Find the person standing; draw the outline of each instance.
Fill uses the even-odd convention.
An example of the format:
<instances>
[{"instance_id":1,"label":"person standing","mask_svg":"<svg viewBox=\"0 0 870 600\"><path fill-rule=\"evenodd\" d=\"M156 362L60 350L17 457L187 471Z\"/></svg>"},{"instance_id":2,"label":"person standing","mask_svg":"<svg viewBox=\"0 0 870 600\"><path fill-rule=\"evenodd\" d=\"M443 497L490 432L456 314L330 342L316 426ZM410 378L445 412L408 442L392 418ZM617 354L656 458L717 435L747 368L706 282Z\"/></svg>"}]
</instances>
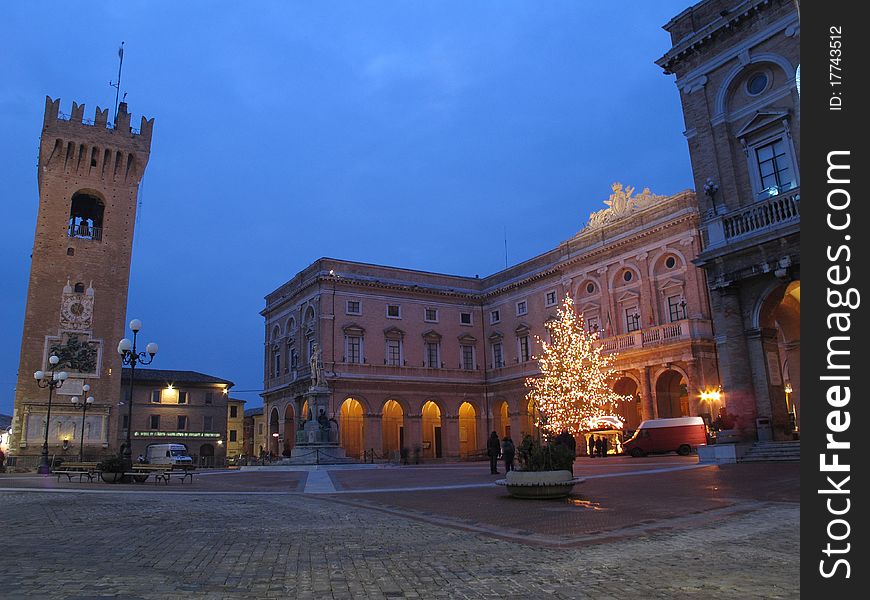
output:
<instances>
[{"instance_id":1,"label":"person standing","mask_svg":"<svg viewBox=\"0 0 870 600\"><path fill-rule=\"evenodd\" d=\"M496 431L492 431L487 443L487 454L490 460L490 466L491 474L498 474L497 467L497 463L501 448L500 442Z\"/></svg>"},{"instance_id":2,"label":"person standing","mask_svg":"<svg viewBox=\"0 0 870 600\"><path fill-rule=\"evenodd\" d=\"M595 457L595 435L590 435L588 439L588 455L591 459Z\"/></svg>"},{"instance_id":3,"label":"person standing","mask_svg":"<svg viewBox=\"0 0 870 600\"><path fill-rule=\"evenodd\" d=\"M608 452L608 445L609 445L607 437L602 436L602 457L606 457Z\"/></svg>"},{"instance_id":4,"label":"person standing","mask_svg":"<svg viewBox=\"0 0 870 600\"><path fill-rule=\"evenodd\" d=\"M502 441L502 456L505 467L505 473L514 470L515 447L510 436L505 436Z\"/></svg>"},{"instance_id":5,"label":"person standing","mask_svg":"<svg viewBox=\"0 0 870 600\"><path fill-rule=\"evenodd\" d=\"M596 436L595 445L596 455L600 457L602 456L602 439L600 436Z\"/></svg>"}]
</instances>

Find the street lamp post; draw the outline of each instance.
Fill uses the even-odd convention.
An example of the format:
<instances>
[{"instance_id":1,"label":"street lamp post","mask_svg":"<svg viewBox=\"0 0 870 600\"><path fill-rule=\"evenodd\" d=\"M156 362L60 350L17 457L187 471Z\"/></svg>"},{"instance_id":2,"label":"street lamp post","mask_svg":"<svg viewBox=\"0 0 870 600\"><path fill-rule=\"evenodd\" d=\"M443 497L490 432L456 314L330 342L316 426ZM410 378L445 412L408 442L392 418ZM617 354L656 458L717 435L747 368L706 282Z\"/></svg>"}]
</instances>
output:
<instances>
[{"instance_id":1,"label":"street lamp post","mask_svg":"<svg viewBox=\"0 0 870 600\"><path fill-rule=\"evenodd\" d=\"M83 462L83 450L84 434L85 418L87 410L91 407L94 402L93 396L88 396L87 398L80 401L79 397L73 396L70 400L77 411L78 409L82 410L82 417L80 435L80 443L79 462ZM82 390L84 395L90 390L89 384L84 384Z\"/></svg>"},{"instance_id":2,"label":"street lamp post","mask_svg":"<svg viewBox=\"0 0 870 600\"><path fill-rule=\"evenodd\" d=\"M44 439L38 473L45 475L50 474L51 470L48 457L48 435L50 424L50 416L52 399L55 388L61 387L68 377L68 373L64 371L56 372L56 367L60 361L59 357L53 355L49 357L49 363L51 366L50 374L40 369L33 374L39 388L48 388L49 392L48 405L45 426Z\"/></svg>"},{"instance_id":3,"label":"street lamp post","mask_svg":"<svg viewBox=\"0 0 870 600\"><path fill-rule=\"evenodd\" d=\"M122 365L130 365L130 378L127 397L127 427L125 445L122 456L126 473L132 468L131 448L132 442L132 416L133 392L135 377L135 369L137 364L149 365L158 351L158 345L153 342L148 343L145 352L137 352L137 339L138 333L142 326L142 322L136 318L129 322L129 327L133 334L133 340L126 338L120 340L117 350L121 357Z\"/></svg>"}]
</instances>

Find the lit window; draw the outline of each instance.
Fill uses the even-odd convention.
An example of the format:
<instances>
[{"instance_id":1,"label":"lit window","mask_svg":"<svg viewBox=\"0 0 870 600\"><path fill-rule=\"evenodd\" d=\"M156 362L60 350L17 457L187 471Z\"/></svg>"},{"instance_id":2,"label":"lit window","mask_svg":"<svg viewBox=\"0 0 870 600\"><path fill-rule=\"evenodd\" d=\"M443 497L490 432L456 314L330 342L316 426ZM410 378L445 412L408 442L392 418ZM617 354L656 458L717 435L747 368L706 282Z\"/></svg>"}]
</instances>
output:
<instances>
[{"instance_id":1,"label":"lit window","mask_svg":"<svg viewBox=\"0 0 870 600\"><path fill-rule=\"evenodd\" d=\"M779 138L771 142L755 148L755 154L761 186L760 197L775 195L794 186L791 162L784 138Z\"/></svg>"},{"instance_id":2,"label":"lit window","mask_svg":"<svg viewBox=\"0 0 870 600\"><path fill-rule=\"evenodd\" d=\"M525 301L521 301L516 303L516 312L517 316L527 315L527 302Z\"/></svg>"}]
</instances>

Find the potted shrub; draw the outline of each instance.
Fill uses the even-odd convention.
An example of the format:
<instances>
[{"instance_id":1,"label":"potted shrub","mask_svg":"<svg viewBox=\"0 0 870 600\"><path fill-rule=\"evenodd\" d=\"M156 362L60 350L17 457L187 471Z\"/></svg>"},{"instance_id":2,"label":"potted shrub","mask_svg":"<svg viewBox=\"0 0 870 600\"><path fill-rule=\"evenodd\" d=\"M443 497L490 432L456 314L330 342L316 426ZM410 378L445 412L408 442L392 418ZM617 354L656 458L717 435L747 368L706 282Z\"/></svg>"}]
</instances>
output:
<instances>
[{"instance_id":1,"label":"potted shrub","mask_svg":"<svg viewBox=\"0 0 870 600\"><path fill-rule=\"evenodd\" d=\"M122 480L125 469L125 462L121 457L113 456L104 459L97 465L100 472L100 476L105 483L116 483Z\"/></svg>"},{"instance_id":2,"label":"potted shrub","mask_svg":"<svg viewBox=\"0 0 870 600\"><path fill-rule=\"evenodd\" d=\"M566 446L559 444L543 444L527 435L520 444L517 451L520 469L508 471L505 479L495 482L506 487L511 496L522 498L559 498L568 496L574 485L584 480L573 477L572 466L574 457Z\"/></svg>"}]
</instances>

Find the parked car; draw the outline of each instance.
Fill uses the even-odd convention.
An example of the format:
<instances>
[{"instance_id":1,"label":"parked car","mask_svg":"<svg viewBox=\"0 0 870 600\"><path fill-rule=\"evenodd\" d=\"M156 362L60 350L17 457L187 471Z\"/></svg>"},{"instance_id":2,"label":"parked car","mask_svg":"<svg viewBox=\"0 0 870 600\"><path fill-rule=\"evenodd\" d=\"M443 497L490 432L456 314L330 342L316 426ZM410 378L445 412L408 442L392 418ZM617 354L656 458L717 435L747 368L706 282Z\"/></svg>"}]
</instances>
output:
<instances>
[{"instance_id":1,"label":"parked car","mask_svg":"<svg viewBox=\"0 0 870 600\"><path fill-rule=\"evenodd\" d=\"M696 450L698 446L706 445L707 440L705 423L701 417L679 417L648 420L642 422L631 438L623 442L623 452L634 457L639 457L653 453L676 452L681 455L687 455Z\"/></svg>"}]
</instances>

